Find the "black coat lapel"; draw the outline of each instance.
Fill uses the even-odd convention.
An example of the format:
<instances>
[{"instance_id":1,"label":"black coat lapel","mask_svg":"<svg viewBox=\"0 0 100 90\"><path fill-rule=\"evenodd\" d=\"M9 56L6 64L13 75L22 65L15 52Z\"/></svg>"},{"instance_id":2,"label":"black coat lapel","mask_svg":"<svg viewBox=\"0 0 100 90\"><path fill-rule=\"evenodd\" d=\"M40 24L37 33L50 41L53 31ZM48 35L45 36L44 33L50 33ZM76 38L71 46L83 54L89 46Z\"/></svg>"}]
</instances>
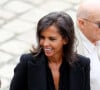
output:
<instances>
[{"instance_id":1,"label":"black coat lapel","mask_svg":"<svg viewBox=\"0 0 100 90\"><path fill-rule=\"evenodd\" d=\"M29 61L31 62L28 62L28 87L29 89L27 90L47 90L47 86L46 73L46 68L44 67L46 67L45 63L46 65L45 61L46 61L44 57L45 56L41 56L33 58L33 62Z\"/></svg>"},{"instance_id":2,"label":"black coat lapel","mask_svg":"<svg viewBox=\"0 0 100 90\"><path fill-rule=\"evenodd\" d=\"M72 68L71 66L70 77L70 81L69 79L70 83L69 89L70 88L69 90L84 90L84 67L82 67L78 62L78 64L73 66Z\"/></svg>"}]
</instances>

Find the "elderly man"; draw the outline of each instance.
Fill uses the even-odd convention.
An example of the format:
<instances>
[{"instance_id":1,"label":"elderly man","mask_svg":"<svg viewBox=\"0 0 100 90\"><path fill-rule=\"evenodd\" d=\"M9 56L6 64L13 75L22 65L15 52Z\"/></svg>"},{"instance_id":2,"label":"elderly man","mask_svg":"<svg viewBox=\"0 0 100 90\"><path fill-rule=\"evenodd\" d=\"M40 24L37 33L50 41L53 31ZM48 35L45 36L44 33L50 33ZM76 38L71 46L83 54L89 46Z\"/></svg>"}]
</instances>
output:
<instances>
[{"instance_id":1,"label":"elderly man","mask_svg":"<svg viewBox=\"0 0 100 90\"><path fill-rule=\"evenodd\" d=\"M78 53L88 57L90 58L91 62L90 67L91 65L90 79L91 83L90 81L91 85L91 90L100 90L100 0L86 0L82 1L82 3L80 3L77 13L77 24L79 28L79 29L76 34L76 36L78 40L77 47L77 51Z\"/></svg>"}]
</instances>

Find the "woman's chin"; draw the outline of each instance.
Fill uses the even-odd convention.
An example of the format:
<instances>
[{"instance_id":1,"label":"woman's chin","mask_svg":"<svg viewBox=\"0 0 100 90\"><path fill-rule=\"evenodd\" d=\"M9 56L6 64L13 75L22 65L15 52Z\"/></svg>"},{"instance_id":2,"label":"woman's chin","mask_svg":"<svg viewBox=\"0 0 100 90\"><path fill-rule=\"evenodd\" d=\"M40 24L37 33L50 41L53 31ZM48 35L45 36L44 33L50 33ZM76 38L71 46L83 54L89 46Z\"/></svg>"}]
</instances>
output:
<instances>
[{"instance_id":1,"label":"woman's chin","mask_svg":"<svg viewBox=\"0 0 100 90\"><path fill-rule=\"evenodd\" d=\"M46 53L44 54L48 57L52 57L54 55L51 53Z\"/></svg>"}]
</instances>

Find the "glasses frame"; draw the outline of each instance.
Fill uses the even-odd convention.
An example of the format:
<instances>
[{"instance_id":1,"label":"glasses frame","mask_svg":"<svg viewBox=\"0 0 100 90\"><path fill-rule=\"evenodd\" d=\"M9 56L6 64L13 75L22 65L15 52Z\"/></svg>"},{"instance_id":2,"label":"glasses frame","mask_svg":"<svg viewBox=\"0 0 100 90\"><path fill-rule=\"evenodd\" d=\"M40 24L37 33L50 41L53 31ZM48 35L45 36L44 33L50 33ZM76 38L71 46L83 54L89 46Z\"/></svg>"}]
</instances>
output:
<instances>
[{"instance_id":1,"label":"glasses frame","mask_svg":"<svg viewBox=\"0 0 100 90\"><path fill-rule=\"evenodd\" d=\"M96 25L97 25L98 28L100 28L100 22L94 22L88 19L84 18L83 19L85 20Z\"/></svg>"}]
</instances>

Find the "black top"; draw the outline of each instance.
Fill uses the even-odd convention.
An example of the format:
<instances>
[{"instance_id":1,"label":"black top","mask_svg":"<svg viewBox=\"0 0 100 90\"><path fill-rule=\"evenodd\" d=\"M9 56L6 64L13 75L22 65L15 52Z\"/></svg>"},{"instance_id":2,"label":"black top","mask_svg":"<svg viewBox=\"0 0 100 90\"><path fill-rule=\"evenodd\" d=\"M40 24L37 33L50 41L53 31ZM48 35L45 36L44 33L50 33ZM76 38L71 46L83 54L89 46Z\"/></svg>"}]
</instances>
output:
<instances>
[{"instance_id":1,"label":"black top","mask_svg":"<svg viewBox=\"0 0 100 90\"><path fill-rule=\"evenodd\" d=\"M17 65L14 70L14 75L11 82L10 87L10 89L8 90L55 90L54 84L51 72L49 68L48 69L46 65L49 65L46 62L47 60L43 54L40 54L36 56L34 56L31 54L25 54L21 56L20 61ZM60 77L59 90L90 90L90 60L87 58L80 55L77 55L78 60L74 63L73 62L73 66L68 66L70 65L66 62L63 62L60 68Z\"/></svg>"},{"instance_id":2,"label":"black top","mask_svg":"<svg viewBox=\"0 0 100 90\"><path fill-rule=\"evenodd\" d=\"M69 90L69 87L68 87L69 85L68 84L69 84L69 80L68 79L69 79L69 71L71 71L69 70L69 64L66 61L63 61L63 63L62 63L59 71L60 72L59 90ZM47 87L48 89L47 90L55 90L55 86L54 86L54 80L53 80L53 77L50 69L49 66L47 66L47 76L49 76L47 77ZM48 64L47 64L48 65Z\"/></svg>"}]
</instances>

